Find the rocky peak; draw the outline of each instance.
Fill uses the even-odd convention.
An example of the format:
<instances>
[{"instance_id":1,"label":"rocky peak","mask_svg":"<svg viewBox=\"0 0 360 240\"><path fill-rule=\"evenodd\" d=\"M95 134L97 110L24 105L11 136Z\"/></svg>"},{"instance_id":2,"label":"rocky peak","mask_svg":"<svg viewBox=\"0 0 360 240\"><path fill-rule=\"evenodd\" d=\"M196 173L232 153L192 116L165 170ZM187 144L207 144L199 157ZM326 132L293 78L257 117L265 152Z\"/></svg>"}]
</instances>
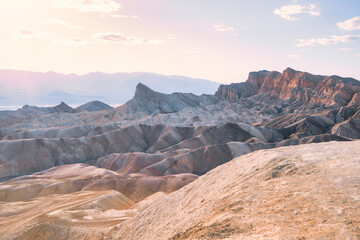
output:
<instances>
[{"instance_id":1,"label":"rocky peak","mask_svg":"<svg viewBox=\"0 0 360 240\"><path fill-rule=\"evenodd\" d=\"M301 73L300 72L293 69L289 67L287 68L283 71L283 77L286 79L290 79L294 78L297 73Z\"/></svg>"},{"instance_id":2,"label":"rocky peak","mask_svg":"<svg viewBox=\"0 0 360 240\"><path fill-rule=\"evenodd\" d=\"M33 106L31 106L27 104L25 105L20 109L31 109L35 107Z\"/></svg>"},{"instance_id":3,"label":"rocky peak","mask_svg":"<svg viewBox=\"0 0 360 240\"><path fill-rule=\"evenodd\" d=\"M59 105L55 106L56 107L66 108L69 107L66 103L62 101Z\"/></svg>"},{"instance_id":4,"label":"rocky peak","mask_svg":"<svg viewBox=\"0 0 360 240\"><path fill-rule=\"evenodd\" d=\"M357 98L353 101L355 93L360 92L360 82L354 79L343 78L336 76L326 77L328 76L315 75L305 72L297 71L288 67L281 73L275 71L271 72L267 71L251 72L248 79L245 83L239 83L228 85L224 85L220 86L216 94L216 95L222 99L226 99L230 101L235 101L258 94L269 94L284 100L294 99L295 100L315 104L322 104L326 106L346 106L350 101L353 105Z\"/></svg>"},{"instance_id":5,"label":"rocky peak","mask_svg":"<svg viewBox=\"0 0 360 240\"><path fill-rule=\"evenodd\" d=\"M139 99L148 99L152 98L155 94L155 90L154 92L152 89L145 85L141 83L138 83L137 87L136 85L136 89L135 93L134 98Z\"/></svg>"},{"instance_id":6,"label":"rocky peak","mask_svg":"<svg viewBox=\"0 0 360 240\"><path fill-rule=\"evenodd\" d=\"M215 103L219 100L216 96L212 95L203 95L199 96L189 93L178 93L166 94L157 92L151 89L145 85L141 83L139 83L136 88L134 98L129 101L121 107L122 111L127 113L134 112L145 112L149 114L169 113L176 112L188 107L196 107L200 106L211 105Z\"/></svg>"},{"instance_id":7,"label":"rocky peak","mask_svg":"<svg viewBox=\"0 0 360 240\"><path fill-rule=\"evenodd\" d=\"M250 72L249 75L248 80L246 82L250 83L252 85L257 88L257 89L261 87L264 81L266 76L269 72L270 71L263 70L262 71L256 72Z\"/></svg>"},{"instance_id":8,"label":"rocky peak","mask_svg":"<svg viewBox=\"0 0 360 240\"><path fill-rule=\"evenodd\" d=\"M76 108L76 110L81 111L87 111L91 112L96 111L110 110L113 109L112 107L100 101L95 100L82 105Z\"/></svg>"},{"instance_id":9,"label":"rocky peak","mask_svg":"<svg viewBox=\"0 0 360 240\"><path fill-rule=\"evenodd\" d=\"M16 111L19 114L26 115L24 116L38 115L52 113L60 113L64 112L73 113L75 112L75 110L62 101L60 104L53 107L39 107L35 106L25 105L21 108Z\"/></svg>"},{"instance_id":10,"label":"rocky peak","mask_svg":"<svg viewBox=\"0 0 360 240\"><path fill-rule=\"evenodd\" d=\"M250 84L255 87L257 91L264 85L266 81L268 81L272 79L274 79L280 75L282 74L276 71L271 71L261 70L263 71L255 72L251 72L246 82Z\"/></svg>"},{"instance_id":11,"label":"rocky peak","mask_svg":"<svg viewBox=\"0 0 360 240\"><path fill-rule=\"evenodd\" d=\"M55 106L56 107L54 107L51 109L55 111L53 112L74 112L74 109L67 105L66 103L62 102L60 104Z\"/></svg>"}]
</instances>

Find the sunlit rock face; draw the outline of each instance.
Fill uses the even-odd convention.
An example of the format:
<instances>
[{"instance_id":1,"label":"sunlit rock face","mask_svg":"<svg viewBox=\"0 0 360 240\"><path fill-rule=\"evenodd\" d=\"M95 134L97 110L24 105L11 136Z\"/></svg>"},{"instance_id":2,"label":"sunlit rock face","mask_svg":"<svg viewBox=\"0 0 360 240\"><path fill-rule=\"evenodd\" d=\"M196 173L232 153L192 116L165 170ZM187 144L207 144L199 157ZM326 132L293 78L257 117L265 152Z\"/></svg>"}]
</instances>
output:
<instances>
[{"instance_id":1,"label":"sunlit rock face","mask_svg":"<svg viewBox=\"0 0 360 240\"><path fill-rule=\"evenodd\" d=\"M223 99L227 99L231 101L235 101L239 99L248 97L252 95L268 93L281 99L294 100L316 104L321 104L327 106L344 106L350 103L352 104L358 101L358 94L360 91L360 82L351 78L342 78L338 76L325 76L313 75L309 73L297 71L288 67L283 73L263 71L250 73L247 82L221 86L216 94Z\"/></svg>"}]
</instances>

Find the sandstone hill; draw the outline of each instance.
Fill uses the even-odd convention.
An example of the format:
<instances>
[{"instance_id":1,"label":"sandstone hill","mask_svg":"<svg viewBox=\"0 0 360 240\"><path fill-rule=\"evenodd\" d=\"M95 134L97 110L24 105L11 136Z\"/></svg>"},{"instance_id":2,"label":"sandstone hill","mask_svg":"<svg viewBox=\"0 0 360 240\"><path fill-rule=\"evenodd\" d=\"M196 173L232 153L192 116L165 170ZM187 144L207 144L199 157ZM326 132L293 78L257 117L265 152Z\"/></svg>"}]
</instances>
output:
<instances>
[{"instance_id":1,"label":"sandstone hill","mask_svg":"<svg viewBox=\"0 0 360 240\"><path fill-rule=\"evenodd\" d=\"M330 143L314 144L260 151L243 156L217 168L178 191L155 203L139 215L120 224L110 232L121 239L300 239L358 239L360 235L360 192L358 186L360 182L360 141L348 143Z\"/></svg>"},{"instance_id":2,"label":"sandstone hill","mask_svg":"<svg viewBox=\"0 0 360 240\"><path fill-rule=\"evenodd\" d=\"M44 195L31 201L1 203L0 239L155 239L316 239L358 239L360 235L360 194L358 186L360 182L360 141L354 141L343 143L335 142L285 147L268 150L262 150L239 157L211 171L177 191L168 195L157 193L140 202L136 203L121 192L100 188L88 188L84 191L70 193L65 191L67 185L60 182L68 179L70 174L59 173L56 169L36 175L12 180L10 183L33 184L41 184L37 181L51 181L59 187L43 188L44 193L53 189L64 190L56 195ZM116 174L109 171L105 172L90 167L76 166L69 172L99 179ZM51 173L55 172L50 179L41 177ZM77 185L85 185L79 181Z\"/></svg>"}]
</instances>

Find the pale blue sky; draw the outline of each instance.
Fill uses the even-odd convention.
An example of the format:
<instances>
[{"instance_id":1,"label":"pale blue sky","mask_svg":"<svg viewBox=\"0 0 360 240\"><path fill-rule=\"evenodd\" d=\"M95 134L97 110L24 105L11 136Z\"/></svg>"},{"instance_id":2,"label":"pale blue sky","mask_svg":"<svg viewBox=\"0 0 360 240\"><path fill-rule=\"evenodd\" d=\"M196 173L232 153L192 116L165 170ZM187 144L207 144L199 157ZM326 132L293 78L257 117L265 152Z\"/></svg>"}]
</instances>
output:
<instances>
[{"instance_id":1,"label":"pale blue sky","mask_svg":"<svg viewBox=\"0 0 360 240\"><path fill-rule=\"evenodd\" d=\"M10 1L0 0L0 69L16 69L46 72L51 70L62 73L76 73L80 74L97 71L108 72L136 72L141 71L197 77L225 83L245 81L249 72L264 69L281 71L287 67L318 74L348 76L360 79L360 0L300 0L296 1L278 0L117 0L16 0Z\"/></svg>"}]
</instances>

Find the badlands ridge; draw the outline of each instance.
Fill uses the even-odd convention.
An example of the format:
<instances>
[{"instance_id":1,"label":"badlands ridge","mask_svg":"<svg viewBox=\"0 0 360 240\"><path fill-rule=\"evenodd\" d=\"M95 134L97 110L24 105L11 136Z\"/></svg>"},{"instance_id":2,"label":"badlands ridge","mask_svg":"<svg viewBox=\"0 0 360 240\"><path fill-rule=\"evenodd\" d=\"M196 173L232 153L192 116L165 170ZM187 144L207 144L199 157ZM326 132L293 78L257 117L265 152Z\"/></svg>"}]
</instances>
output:
<instances>
[{"instance_id":1,"label":"badlands ridge","mask_svg":"<svg viewBox=\"0 0 360 240\"><path fill-rule=\"evenodd\" d=\"M220 86L215 94L198 96L186 93L161 94L139 83L133 98L116 109L95 100L74 110L64 103L54 107L41 108L27 105L16 111L0 111L0 239L360 239L360 191L360 159L359 155L360 121L360 82L354 79L335 76L319 76L287 68L283 73L263 71L250 73L246 82Z\"/></svg>"}]
</instances>

